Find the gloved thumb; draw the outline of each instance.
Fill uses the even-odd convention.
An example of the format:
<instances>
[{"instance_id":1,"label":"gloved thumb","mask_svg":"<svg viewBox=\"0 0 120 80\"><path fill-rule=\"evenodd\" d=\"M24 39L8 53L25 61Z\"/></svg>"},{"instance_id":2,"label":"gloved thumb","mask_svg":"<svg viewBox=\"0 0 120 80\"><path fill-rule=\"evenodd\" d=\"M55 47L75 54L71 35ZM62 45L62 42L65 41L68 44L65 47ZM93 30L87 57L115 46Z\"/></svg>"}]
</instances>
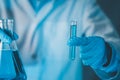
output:
<instances>
[{"instance_id":1,"label":"gloved thumb","mask_svg":"<svg viewBox=\"0 0 120 80\"><path fill-rule=\"evenodd\" d=\"M2 42L11 43L12 41L12 39L0 29L0 41Z\"/></svg>"},{"instance_id":2,"label":"gloved thumb","mask_svg":"<svg viewBox=\"0 0 120 80\"><path fill-rule=\"evenodd\" d=\"M71 37L68 41L67 45L68 44L70 46L79 46L88 44L88 38L86 37Z\"/></svg>"}]
</instances>

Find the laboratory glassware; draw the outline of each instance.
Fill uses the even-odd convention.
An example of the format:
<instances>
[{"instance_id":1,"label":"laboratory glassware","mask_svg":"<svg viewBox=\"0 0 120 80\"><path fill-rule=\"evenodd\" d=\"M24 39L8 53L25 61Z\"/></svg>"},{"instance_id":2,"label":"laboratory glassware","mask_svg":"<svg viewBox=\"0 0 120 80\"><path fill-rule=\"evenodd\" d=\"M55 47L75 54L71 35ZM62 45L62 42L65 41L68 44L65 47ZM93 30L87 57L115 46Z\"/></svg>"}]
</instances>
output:
<instances>
[{"instance_id":1,"label":"laboratory glassware","mask_svg":"<svg viewBox=\"0 0 120 80\"><path fill-rule=\"evenodd\" d=\"M70 38L75 37L76 37L77 29L77 21L75 21L73 20L70 25ZM69 56L71 60L74 60L75 59L76 47L74 46L70 46L69 49Z\"/></svg>"},{"instance_id":2,"label":"laboratory glassware","mask_svg":"<svg viewBox=\"0 0 120 80\"><path fill-rule=\"evenodd\" d=\"M12 19L1 19L0 22L0 30L10 37L12 40L12 42L10 43L6 42L2 42L2 39L0 42L0 80L26 80L27 78L22 62L20 57L18 49L16 44L14 35L13 34L14 20Z\"/></svg>"}]
</instances>

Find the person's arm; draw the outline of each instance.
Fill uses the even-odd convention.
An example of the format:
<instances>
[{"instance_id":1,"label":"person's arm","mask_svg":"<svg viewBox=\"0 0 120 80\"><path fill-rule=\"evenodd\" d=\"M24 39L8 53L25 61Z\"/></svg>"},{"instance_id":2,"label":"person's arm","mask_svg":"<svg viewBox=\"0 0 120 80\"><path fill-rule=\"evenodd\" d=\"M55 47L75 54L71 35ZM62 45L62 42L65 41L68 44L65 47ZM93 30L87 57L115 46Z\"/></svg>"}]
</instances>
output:
<instances>
[{"instance_id":1,"label":"person's arm","mask_svg":"<svg viewBox=\"0 0 120 80\"><path fill-rule=\"evenodd\" d=\"M103 12L98 5L97 5L95 0L88 0L88 2L84 11L83 22L83 31L85 35L84 37L74 37L70 39L68 43L70 47L71 46L79 46L80 48L80 56L84 65L88 65L88 66L92 67L92 68L102 80L114 80L118 79L120 74L119 75L120 69L119 71L120 59L120 47L119 42L120 44L120 39L116 31L113 27L114 27L111 22Z\"/></svg>"},{"instance_id":2,"label":"person's arm","mask_svg":"<svg viewBox=\"0 0 120 80\"><path fill-rule=\"evenodd\" d=\"M99 76L103 79L110 79L120 77L119 75L118 77L119 73L119 56L117 55L120 55L120 47L119 42L120 44L120 39L117 33L116 34L116 30L112 27L114 27L111 22L103 12L99 6L97 4L95 0L91 0L93 1L89 1L88 5L86 5L86 8L85 13L83 19L84 19L83 23L84 29L83 29L85 32L86 36L98 36L104 38L106 45L105 45L107 48L107 50L105 54L106 54L108 55L105 55L110 57L111 55L111 57L109 60L106 56L107 60L106 65L99 69L94 69L95 71L98 75Z\"/></svg>"}]
</instances>

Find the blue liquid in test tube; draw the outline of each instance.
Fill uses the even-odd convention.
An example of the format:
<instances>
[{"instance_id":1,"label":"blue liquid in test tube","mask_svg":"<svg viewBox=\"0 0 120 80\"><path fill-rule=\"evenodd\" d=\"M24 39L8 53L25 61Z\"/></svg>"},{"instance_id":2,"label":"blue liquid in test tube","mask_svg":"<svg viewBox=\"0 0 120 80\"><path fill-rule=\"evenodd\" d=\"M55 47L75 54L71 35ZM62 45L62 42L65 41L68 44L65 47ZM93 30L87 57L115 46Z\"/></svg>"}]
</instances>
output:
<instances>
[{"instance_id":1,"label":"blue liquid in test tube","mask_svg":"<svg viewBox=\"0 0 120 80\"><path fill-rule=\"evenodd\" d=\"M76 37L77 29L77 22L76 21L72 21L70 27L70 39L72 37ZM76 47L74 46L70 46L69 49L69 55L71 60L74 60L75 59Z\"/></svg>"}]
</instances>

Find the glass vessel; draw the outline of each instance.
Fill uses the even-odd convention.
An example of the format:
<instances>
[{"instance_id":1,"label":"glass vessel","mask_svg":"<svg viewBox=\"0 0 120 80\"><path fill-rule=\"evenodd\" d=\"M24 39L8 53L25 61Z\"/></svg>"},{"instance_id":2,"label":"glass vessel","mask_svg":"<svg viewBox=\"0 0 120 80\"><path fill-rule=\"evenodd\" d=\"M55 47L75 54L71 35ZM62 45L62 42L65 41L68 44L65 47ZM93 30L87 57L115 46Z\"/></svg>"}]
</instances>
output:
<instances>
[{"instance_id":1,"label":"glass vessel","mask_svg":"<svg viewBox=\"0 0 120 80\"><path fill-rule=\"evenodd\" d=\"M70 27L70 39L72 37L76 37L77 29L77 22L76 21L72 21ZM71 60L74 60L75 59L76 47L74 46L70 46L69 49L69 56Z\"/></svg>"},{"instance_id":2,"label":"glass vessel","mask_svg":"<svg viewBox=\"0 0 120 80\"><path fill-rule=\"evenodd\" d=\"M1 40L0 41L0 80L25 80L27 79L26 75L22 62L20 58L18 49L15 41L15 36L14 38L13 34L14 20L10 19L4 19L0 20L0 34L1 36L3 32L7 35L12 39L12 42L11 43L5 42Z\"/></svg>"}]
</instances>

